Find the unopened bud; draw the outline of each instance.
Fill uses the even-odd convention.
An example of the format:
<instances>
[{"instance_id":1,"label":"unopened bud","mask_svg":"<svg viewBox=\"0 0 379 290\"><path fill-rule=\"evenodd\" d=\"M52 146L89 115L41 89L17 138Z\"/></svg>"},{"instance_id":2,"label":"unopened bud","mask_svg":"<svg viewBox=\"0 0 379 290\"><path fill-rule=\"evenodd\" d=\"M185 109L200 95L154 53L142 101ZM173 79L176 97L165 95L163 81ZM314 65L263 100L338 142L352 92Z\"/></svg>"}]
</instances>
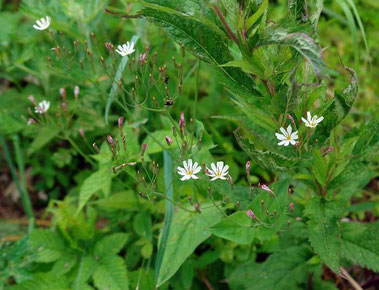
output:
<instances>
[{"instance_id":1,"label":"unopened bud","mask_svg":"<svg viewBox=\"0 0 379 290\"><path fill-rule=\"evenodd\" d=\"M100 153L100 150L96 144L97 143L93 143L93 145L92 145L94 149L97 153Z\"/></svg>"},{"instance_id":2,"label":"unopened bud","mask_svg":"<svg viewBox=\"0 0 379 290\"><path fill-rule=\"evenodd\" d=\"M184 112L181 112L180 118L179 121L179 128L182 130L185 125L186 122L185 121Z\"/></svg>"},{"instance_id":3,"label":"unopened bud","mask_svg":"<svg viewBox=\"0 0 379 290\"><path fill-rule=\"evenodd\" d=\"M60 88L59 91L60 94L63 99L66 99L67 94L66 93L65 89L64 88Z\"/></svg>"},{"instance_id":4,"label":"unopened bud","mask_svg":"<svg viewBox=\"0 0 379 290\"><path fill-rule=\"evenodd\" d=\"M240 207L240 203L241 202L237 201L237 207L239 207L240 209L241 205Z\"/></svg>"},{"instance_id":5,"label":"unopened bud","mask_svg":"<svg viewBox=\"0 0 379 290\"><path fill-rule=\"evenodd\" d=\"M287 116L287 117L291 122L292 123L294 127L296 127L295 122L293 118L289 113Z\"/></svg>"},{"instance_id":6,"label":"unopened bud","mask_svg":"<svg viewBox=\"0 0 379 290\"><path fill-rule=\"evenodd\" d=\"M37 104L35 99L33 95L30 95L28 98L33 104L34 105L36 106Z\"/></svg>"},{"instance_id":7,"label":"unopened bud","mask_svg":"<svg viewBox=\"0 0 379 290\"><path fill-rule=\"evenodd\" d=\"M120 130L120 131L122 135L122 130L124 119L124 117L119 117L118 122L118 126Z\"/></svg>"},{"instance_id":8,"label":"unopened bud","mask_svg":"<svg viewBox=\"0 0 379 290\"><path fill-rule=\"evenodd\" d=\"M176 131L176 129L174 125L172 128L174 138L175 137L177 136Z\"/></svg>"},{"instance_id":9,"label":"unopened bud","mask_svg":"<svg viewBox=\"0 0 379 290\"><path fill-rule=\"evenodd\" d=\"M79 131L80 136L83 138L85 138L85 136L84 129L82 128L80 128Z\"/></svg>"},{"instance_id":10,"label":"unopened bud","mask_svg":"<svg viewBox=\"0 0 379 290\"><path fill-rule=\"evenodd\" d=\"M114 145L114 141L112 137L109 135L107 137L107 142L108 140L109 144Z\"/></svg>"},{"instance_id":11,"label":"unopened bud","mask_svg":"<svg viewBox=\"0 0 379 290\"><path fill-rule=\"evenodd\" d=\"M147 144L143 144L142 147L141 156L144 156L147 146Z\"/></svg>"},{"instance_id":12,"label":"unopened bud","mask_svg":"<svg viewBox=\"0 0 379 290\"><path fill-rule=\"evenodd\" d=\"M247 161L246 164L246 173L249 177L250 174L250 171L251 161Z\"/></svg>"},{"instance_id":13,"label":"unopened bud","mask_svg":"<svg viewBox=\"0 0 379 290\"><path fill-rule=\"evenodd\" d=\"M79 93L80 91L79 86L75 86L74 89L74 93L75 99L78 99Z\"/></svg>"},{"instance_id":14,"label":"unopened bud","mask_svg":"<svg viewBox=\"0 0 379 290\"><path fill-rule=\"evenodd\" d=\"M334 149L334 147L329 147L327 151L324 153L328 154L331 153Z\"/></svg>"},{"instance_id":15,"label":"unopened bud","mask_svg":"<svg viewBox=\"0 0 379 290\"><path fill-rule=\"evenodd\" d=\"M290 213L291 212L294 210L294 204L292 201L289 206Z\"/></svg>"},{"instance_id":16,"label":"unopened bud","mask_svg":"<svg viewBox=\"0 0 379 290\"><path fill-rule=\"evenodd\" d=\"M190 196L189 195L188 199L191 205L193 205L192 197Z\"/></svg>"},{"instance_id":17,"label":"unopened bud","mask_svg":"<svg viewBox=\"0 0 379 290\"><path fill-rule=\"evenodd\" d=\"M153 203L155 206L157 199L157 197L155 195L153 199Z\"/></svg>"},{"instance_id":18,"label":"unopened bud","mask_svg":"<svg viewBox=\"0 0 379 290\"><path fill-rule=\"evenodd\" d=\"M200 213L201 212L200 209L200 205L198 201L195 206L195 210Z\"/></svg>"},{"instance_id":19,"label":"unopened bud","mask_svg":"<svg viewBox=\"0 0 379 290\"><path fill-rule=\"evenodd\" d=\"M231 175L228 175L229 180L231 187L232 190L234 186L234 184L233 180L231 176Z\"/></svg>"},{"instance_id":20,"label":"unopened bud","mask_svg":"<svg viewBox=\"0 0 379 290\"><path fill-rule=\"evenodd\" d=\"M29 126L32 124L36 124L37 123L33 118L29 118L27 124Z\"/></svg>"},{"instance_id":21,"label":"unopened bud","mask_svg":"<svg viewBox=\"0 0 379 290\"><path fill-rule=\"evenodd\" d=\"M276 195L274 193L267 185L263 184L261 187L262 189L272 194L272 195Z\"/></svg>"},{"instance_id":22,"label":"unopened bud","mask_svg":"<svg viewBox=\"0 0 379 290\"><path fill-rule=\"evenodd\" d=\"M168 136L166 136L165 139L169 147L170 145L171 147L171 145L173 142L173 140Z\"/></svg>"},{"instance_id":23,"label":"unopened bud","mask_svg":"<svg viewBox=\"0 0 379 290\"><path fill-rule=\"evenodd\" d=\"M256 214L255 216L254 212L250 209L246 211L246 215L251 218L254 219L256 219Z\"/></svg>"}]
</instances>

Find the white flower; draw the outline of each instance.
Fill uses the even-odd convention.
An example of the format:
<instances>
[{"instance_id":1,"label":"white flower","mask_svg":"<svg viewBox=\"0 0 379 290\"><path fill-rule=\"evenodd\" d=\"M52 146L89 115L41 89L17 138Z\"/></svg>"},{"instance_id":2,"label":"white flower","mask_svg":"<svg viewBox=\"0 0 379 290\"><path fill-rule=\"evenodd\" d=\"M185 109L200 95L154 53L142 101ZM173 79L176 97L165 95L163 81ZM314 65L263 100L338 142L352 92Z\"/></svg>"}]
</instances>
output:
<instances>
[{"instance_id":1,"label":"white flower","mask_svg":"<svg viewBox=\"0 0 379 290\"><path fill-rule=\"evenodd\" d=\"M48 16L45 17L47 18L42 18L38 20L37 20L35 25L33 25L33 29L34 28L38 30L44 30L49 27L51 22L51 18Z\"/></svg>"},{"instance_id":2,"label":"white flower","mask_svg":"<svg viewBox=\"0 0 379 290\"><path fill-rule=\"evenodd\" d=\"M181 179L182 181L190 179L198 179L198 178L195 174L199 173L201 169L201 168L196 161L193 165L193 163L192 159L187 160L189 161L183 161L183 164L184 168L178 166L177 168L178 170L178 174L182 175L183 176Z\"/></svg>"},{"instance_id":3,"label":"white flower","mask_svg":"<svg viewBox=\"0 0 379 290\"><path fill-rule=\"evenodd\" d=\"M127 43L122 45L118 45L118 49L115 50L122 56L126 56L134 52L135 51L134 46L134 42L130 42L128 41Z\"/></svg>"},{"instance_id":4,"label":"white flower","mask_svg":"<svg viewBox=\"0 0 379 290\"><path fill-rule=\"evenodd\" d=\"M319 123L325 118L322 116L319 118L317 118L317 115L314 115L312 119L310 112L307 112L307 121L306 119L302 117L302 121L304 122L306 127L315 128L318 124Z\"/></svg>"},{"instance_id":5,"label":"white flower","mask_svg":"<svg viewBox=\"0 0 379 290\"><path fill-rule=\"evenodd\" d=\"M206 174L210 177L212 177L211 181L218 179L226 180L227 179L229 166L225 164L225 166L224 167L224 162L220 161L221 162L217 162L217 167L213 162L211 165L212 170L211 170L207 168Z\"/></svg>"},{"instance_id":6,"label":"white flower","mask_svg":"<svg viewBox=\"0 0 379 290\"><path fill-rule=\"evenodd\" d=\"M41 114L42 114L46 113L50 106L50 102L45 100L41 102L35 107L35 112Z\"/></svg>"},{"instance_id":7,"label":"white flower","mask_svg":"<svg viewBox=\"0 0 379 290\"><path fill-rule=\"evenodd\" d=\"M295 140L298 139L298 131L292 133L292 129L291 125L289 125L286 130L282 127L281 126L280 131L284 134L275 133L276 136L278 140L280 140L281 141L277 144L280 146L282 145L287 146L291 143L293 145L297 144Z\"/></svg>"}]
</instances>

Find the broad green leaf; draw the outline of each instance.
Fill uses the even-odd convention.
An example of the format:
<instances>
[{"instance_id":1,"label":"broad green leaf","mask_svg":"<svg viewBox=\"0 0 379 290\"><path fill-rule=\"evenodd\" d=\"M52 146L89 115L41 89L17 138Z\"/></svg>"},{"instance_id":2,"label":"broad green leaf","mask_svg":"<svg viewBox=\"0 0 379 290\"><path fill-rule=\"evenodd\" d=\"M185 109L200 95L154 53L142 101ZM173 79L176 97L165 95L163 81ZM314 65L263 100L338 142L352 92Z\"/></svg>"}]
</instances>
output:
<instances>
[{"instance_id":1,"label":"broad green leaf","mask_svg":"<svg viewBox=\"0 0 379 290\"><path fill-rule=\"evenodd\" d=\"M231 289L235 290L239 289L250 290L273 289L274 290L301 289L305 289L310 275L312 271L312 267L306 264L312 257L312 253L308 247L300 246L294 246L283 250L280 250L271 255L265 262L261 264L247 263L240 266L234 270L229 278Z\"/></svg>"},{"instance_id":2,"label":"broad green leaf","mask_svg":"<svg viewBox=\"0 0 379 290\"><path fill-rule=\"evenodd\" d=\"M89 176L84 182L80 190L79 195L79 205L77 213L81 211L81 210L94 194L95 194L101 190L106 198L110 192L111 180L113 176L112 171L108 168L103 168Z\"/></svg>"},{"instance_id":3,"label":"broad green leaf","mask_svg":"<svg viewBox=\"0 0 379 290\"><path fill-rule=\"evenodd\" d=\"M341 238L340 222L339 221L344 210L337 201L328 201L319 197L314 197L306 207L304 212L309 218L308 224L309 236L309 241L316 252L327 266L336 273L340 273Z\"/></svg>"},{"instance_id":4,"label":"broad green leaf","mask_svg":"<svg viewBox=\"0 0 379 290\"><path fill-rule=\"evenodd\" d=\"M124 246L129 236L129 234L125 233L115 233L110 235L103 238L96 243L95 248L95 252L97 256L102 257L110 253L117 254Z\"/></svg>"},{"instance_id":5,"label":"broad green leaf","mask_svg":"<svg viewBox=\"0 0 379 290\"><path fill-rule=\"evenodd\" d=\"M256 75L263 79L265 78L264 73L264 69L258 61L254 58L253 57L250 61L246 60L236 60L230 61L225 64L221 66L228 67L236 67L240 68L245 72L247 73Z\"/></svg>"},{"instance_id":6,"label":"broad green leaf","mask_svg":"<svg viewBox=\"0 0 379 290\"><path fill-rule=\"evenodd\" d=\"M50 289L59 290L68 290L70 289L68 281L62 276L51 272L49 273L45 273L41 272L43 273L38 273L34 274L32 279L26 281L21 283L18 285L12 287L11 289L16 290L29 290L33 289L44 290L52 290Z\"/></svg>"},{"instance_id":7,"label":"broad green leaf","mask_svg":"<svg viewBox=\"0 0 379 290\"><path fill-rule=\"evenodd\" d=\"M364 225L359 223L351 222L342 223L342 257L350 261L355 264L360 264L362 267L366 267L376 272L379 272L379 224L378 222L371 224Z\"/></svg>"},{"instance_id":8,"label":"broad green leaf","mask_svg":"<svg viewBox=\"0 0 379 290\"><path fill-rule=\"evenodd\" d=\"M158 287L171 278L187 258L191 255L198 245L207 239L211 234L208 228L219 222L222 216L218 210L214 207L206 207L210 205L204 204L204 209L199 213L192 213L179 208L174 213L172 221L165 251L162 260L162 265L160 269L157 284Z\"/></svg>"},{"instance_id":9,"label":"broad green leaf","mask_svg":"<svg viewBox=\"0 0 379 290\"><path fill-rule=\"evenodd\" d=\"M49 142L59 133L57 129L50 127L44 127L40 130L39 130L38 134L31 144L28 150L28 154L31 154L40 149L44 146Z\"/></svg>"},{"instance_id":10,"label":"broad green leaf","mask_svg":"<svg viewBox=\"0 0 379 290\"><path fill-rule=\"evenodd\" d=\"M92 275L97 265L97 261L95 259L92 255L83 255L79 260L71 276L73 282L72 287L72 289L76 290L80 290L87 285L87 283L89 279Z\"/></svg>"},{"instance_id":11,"label":"broad green leaf","mask_svg":"<svg viewBox=\"0 0 379 290\"><path fill-rule=\"evenodd\" d=\"M190 50L193 54L202 60L212 64L220 71L233 83L237 84L250 92L254 92L257 95L261 95L253 79L248 75L244 73L238 68L224 68L220 66L232 60L227 44L224 33L220 33L214 26L204 19L203 14L209 15L214 14L205 6L201 7L197 1L189 1L177 2L175 6L174 1L167 1L151 0L149 1L136 1L147 7L140 11L140 15L145 17L154 23L162 26L168 35L180 44L184 44L186 48ZM195 11L200 8L204 11L201 15ZM188 9L184 14L178 9ZM193 11L193 13L188 13L188 11Z\"/></svg>"},{"instance_id":12,"label":"broad green leaf","mask_svg":"<svg viewBox=\"0 0 379 290\"><path fill-rule=\"evenodd\" d=\"M95 271L93 275L94 284L98 289L119 290L125 290L129 289L127 275L126 266L122 258L110 253L110 254L100 259Z\"/></svg>"},{"instance_id":13,"label":"broad green leaf","mask_svg":"<svg viewBox=\"0 0 379 290\"><path fill-rule=\"evenodd\" d=\"M325 186L327 179L328 169L328 165L324 157L322 156L321 151L316 149L312 152L313 158L312 166L312 170L311 170L317 181L323 186Z\"/></svg>"},{"instance_id":14,"label":"broad green leaf","mask_svg":"<svg viewBox=\"0 0 379 290\"><path fill-rule=\"evenodd\" d=\"M254 240L256 229L252 227L253 224L252 219L247 216L245 212L240 211L234 213L227 217L217 224L209 228L209 231L213 234L217 236L237 243L244 244L249 244Z\"/></svg>"},{"instance_id":15,"label":"broad green leaf","mask_svg":"<svg viewBox=\"0 0 379 290\"><path fill-rule=\"evenodd\" d=\"M307 33L301 32L293 31L293 28L286 24L279 26L273 26L267 29L260 35L260 39L257 46L274 45L283 45L292 47L298 51L301 55L307 59L313 68L315 74L320 80L325 70L325 65L322 59L321 50L314 40Z\"/></svg>"},{"instance_id":16,"label":"broad green leaf","mask_svg":"<svg viewBox=\"0 0 379 290\"><path fill-rule=\"evenodd\" d=\"M255 13L247 19L245 26L246 26L246 31L248 31L255 23L264 12L266 9L268 4L268 0L264 0Z\"/></svg>"},{"instance_id":17,"label":"broad green leaf","mask_svg":"<svg viewBox=\"0 0 379 290\"><path fill-rule=\"evenodd\" d=\"M58 259L65 254L66 246L65 246L63 238L57 233L50 230L44 229L37 229L32 232L30 238L30 242L32 246L36 248L37 253L37 257L36 261L44 263L49 263L54 261Z\"/></svg>"}]
</instances>

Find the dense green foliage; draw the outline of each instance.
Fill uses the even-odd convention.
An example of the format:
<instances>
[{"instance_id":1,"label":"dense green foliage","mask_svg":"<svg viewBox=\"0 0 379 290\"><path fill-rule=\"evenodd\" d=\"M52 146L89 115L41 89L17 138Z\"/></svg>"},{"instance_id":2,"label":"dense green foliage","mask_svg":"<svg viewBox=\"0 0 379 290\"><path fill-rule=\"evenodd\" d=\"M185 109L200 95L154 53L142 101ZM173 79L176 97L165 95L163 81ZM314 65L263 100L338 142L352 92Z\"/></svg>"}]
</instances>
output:
<instances>
[{"instance_id":1,"label":"dense green foliage","mask_svg":"<svg viewBox=\"0 0 379 290\"><path fill-rule=\"evenodd\" d=\"M379 8L374 2L346 0L330 1L206 0L48 1L0 2L0 61L2 82L0 104L0 140L6 168L2 174L13 179L15 198L3 195L14 217L28 217L28 228L8 224L15 219L5 217L1 224L0 287L15 289L259 289L336 289L334 281L325 279L325 273L346 277L346 269L357 267L379 272L379 241L377 191L379 135L379 123L375 93L378 87L374 73L378 22L370 9L361 9L357 3ZM33 29L34 21L48 15L52 24L45 30ZM123 57L118 46L128 41L135 43L135 51ZM211 165L218 160L229 166L228 173L218 175ZM307 113L324 118L308 127ZM286 139L277 136L288 128L291 136ZM186 169L190 159L201 167ZM45 111L40 103L47 100L50 106ZM180 166L188 176L185 181Z\"/></svg>"}]
</instances>

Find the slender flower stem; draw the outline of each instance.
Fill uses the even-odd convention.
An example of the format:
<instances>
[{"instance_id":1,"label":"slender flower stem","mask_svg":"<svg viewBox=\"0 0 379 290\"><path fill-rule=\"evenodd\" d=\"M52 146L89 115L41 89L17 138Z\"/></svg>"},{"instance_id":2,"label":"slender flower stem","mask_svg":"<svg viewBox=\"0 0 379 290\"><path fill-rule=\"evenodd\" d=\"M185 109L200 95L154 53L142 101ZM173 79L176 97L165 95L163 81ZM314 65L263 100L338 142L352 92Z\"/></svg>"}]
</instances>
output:
<instances>
[{"instance_id":1,"label":"slender flower stem","mask_svg":"<svg viewBox=\"0 0 379 290\"><path fill-rule=\"evenodd\" d=\"M82 151L77 145L73 139L72 139L68 136L65 137L65 138L74 148L83 158L93 166L95 167L96 165L89 157L82 152Z\"/></svg>"},{"instance_id":2,"label":"slender flower stem","mask_svg":"<svg viewBox=\"0 0 379 290\"><path fill-rule=\"evenodd\" d=\"M153 192L151 193L162 197L166 199L170 202L184 210L191 213L196 213L196 211L194 210L190 210L183 206L179 203L169 198L165 195L161 193L157 192Z\"/></svg>"},{"instance_id":3,"label":"slender flower stem","mask_svg":"<svg viewBox=\"0 0 379 290\"><path fill-rule=\"evenodd\" d=\"M201 61L198 61L198 65L196 75L196 82L195 93L195 97L193 111L193 122L196 122L196 112L198 100L199 81L199 76ZM192 147L194 136L194 127L191 133L190 148L189 146L190 152L192 151ZM195 127L195 124L194 125Z\"/></svg>"}]
</instances>

